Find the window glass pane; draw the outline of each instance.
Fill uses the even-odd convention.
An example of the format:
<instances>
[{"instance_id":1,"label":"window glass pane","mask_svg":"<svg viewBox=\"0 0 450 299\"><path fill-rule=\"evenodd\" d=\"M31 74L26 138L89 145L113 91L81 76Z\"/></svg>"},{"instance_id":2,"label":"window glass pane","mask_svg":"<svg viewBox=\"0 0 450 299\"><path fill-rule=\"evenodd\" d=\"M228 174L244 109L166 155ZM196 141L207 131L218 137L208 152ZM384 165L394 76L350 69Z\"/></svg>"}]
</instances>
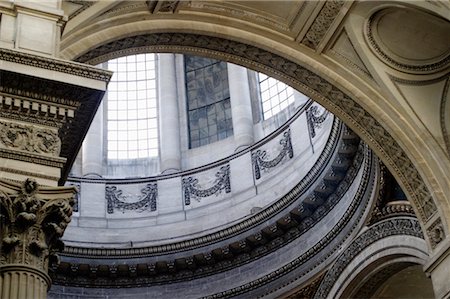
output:
<instances>
[{"instance_id":1,"label":"window glass pane","mask_svg":"<svg viewBox=\"0 0 450 299\"><path fill-rule=\"evenodd\" d=\"M293 89L285 84L277 80L266 75L260 73L259 75L261 102L262 103L263 117L264 119L268 119L273 116L287 108L291 104L294 102L294 98Z\"/></svg>"},{"instance_id":2,"label":"window glass pane","mask_svg":"<svg viewBox=\"0 0 450 299\"><path fill-rule=\"evenodd\" d=\"M138 54L111 60L107 64L109 70L114 71L107 93L107 117L108 159L131 159L152 157L158 154L157 106L156 77L155 65L157 56L154 54ZM147 141L150 135L157 141L151 144Z\"/></svg>"},{"instance_id":3,"label":"window glass pane","mask_svg":"<svg viewBox=\"0 0 450 299\"><path fill-rule=\"evenodd\" d=\"M189 139L190 148L193 148L208 144L229 137L226 133L229 119L230 135L232 134L231 113L226 112L229 106L229 92L227 68L227 63L222 61L194 56L185 55L185 71L187 102Z\"/></svg>"}]
</instances>

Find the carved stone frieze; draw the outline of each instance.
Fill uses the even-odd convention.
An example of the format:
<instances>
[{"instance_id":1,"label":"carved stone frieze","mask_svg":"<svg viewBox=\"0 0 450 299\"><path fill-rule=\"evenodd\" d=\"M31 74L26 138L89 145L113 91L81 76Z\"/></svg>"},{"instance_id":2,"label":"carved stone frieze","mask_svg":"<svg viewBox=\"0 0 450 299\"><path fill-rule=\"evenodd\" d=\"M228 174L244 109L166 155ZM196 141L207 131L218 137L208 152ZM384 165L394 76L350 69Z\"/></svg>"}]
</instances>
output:
<instances>
[{"instance_id":1,"label":"carved stone frieze","mask_svg":"<svg viewBox=\"0 0 450 299\"><path fill-rule=\"evenodd\" d=\"M126 210L139 212L148 211L156 211L157 207L157 198L158 194L157 183L149 183L141 190L141 194L137 200L133 199L128 196L123 195L123 191L116 186L106 185L105 188L105 195L107 202L107 210L108 214L113 214L115 209L122 211L123 214Z\"/></svg>"},{"instance_id":2,"label":"carved stone frieze","mask_svg":"<svg viewBox=\"0 0 450 299\"><path fill-rule=\"evenodd\" d=\"M43 128L15 123L0 121L0 146L4 148L29 152L58 157L61 149L61 141L55 129Z\"/></svg>"},{"instance_id":3,"label":"carved stone frieze","mask_svg":"<svg viewBox=\"0 0 450 299\"><path fill-rule=\"evenodd\" d=\"M35 124L39 126L57 128L57 137L59 141L59 146L54 146L53 135L38 133L38 140L29 139L33 142L33 152L23 150L19 151L11 148L20 142L19 136L12 142L6 141L9 147L1 146L2 156L28 162L37 161L36 157L29 157L28 153L38 156L40 164L61 168L61 177L58 182L62 185L69 172L80 146L104 93L103 89L111 76L111 72L71 62L67 62L56 59L41 57L6 49L0 49L0 62L6 64L11 63L11 68L0 70L0 117L6 119L17 121L28 124ZM94 88L64 82L59 80L58 73L63 77L67 74L81 77L80 84L87 78L97 80L98 88ZM22 64L40 69L44 75L53 72L51 78L43 77L30 73L26 74L14 71L14 65ZM51 157L60 159L57 163L46 161ZM28 146L26 150L31 150Z\"/></svg>"},{"instance_id":4,"label":"carved stone frieze","mask_svg":"<svg viewBox=\"0 0 450 299\"><path fill-rule=\"evenodd\" d=\"M191 197L199 201L201 197L202 198L220 194L223 190L226 194L231 192L230 176L230 168L229 164L226 165L221 167L215 175L215 180L212 187L206 188L202 188L199 184L199 180L190 176L182 179L183 194L185 205L191 205Z\"/></svg>"},{"instance_id":5,"label":"carved stone frieze","mask_svg":"<svg viewBox=\"0 0 450 299\"><path fill-rule=\"evenodd\" d=\"M112 72L90 66L86 66L67 61L51 58L36 55L2 48L0 48L0 61L7 61L44 69L65 73L91 79L99 80L108 83L112 75Z\"/></svg>"},{"instance_id":6,"label":"carved stone frieze","mask_svg":"<svg viewBox=\"0 0 450 299\"><path fill-rule=\"evenodd\" d=\"M0 223L1 227L0 234L0 268L6 265L15 264L27 265L33 267L46 273L50 264L58 262L56 252L63 250L64 244L60 239L71 219L73 200L72 196L68 197L67 194L59 198L45 199L45 193L40 192L40 188L36 182L30 179L26 179L19 192L10 194L4 191L0 191Z\"/></svg>"},{"instance_id":7,"label":"carved stone frieze","mask_svg":"<svg viewBox=\"0 0 450 299\"><path fill-rule=\"evenodd\" d=\"M365 135L373 147L377 148L384 161L398 176L419 213L418 217L426 224L437 211L436 205L432 196L420 174L409 158L389 132L359 104L337 87L313 72L285 58L256 47L246 44L221 38L190 34L168 33L159 33L128 37L104 44L80 56L76 59L81 62L88 62L94 64L105 61L123 51L143 52L149 50L179 51L183 49L191 53L208 54L214 57L220 57L229 61L246 65L252 65L256 70L277 74L303 87L302 92L314 99L320 96L322 103L326 106L332 107L335 114L348 121L358 128L361 134Z\"/></svg>"},{"instance_id":8,"label":"carved stone frieze","mask_svg":"<svg viewBox=\"0 0 450 299\"><path fill-rule=\"evenodd\" d=\"M277 166L283 161L285 157L292 159L294 155L291 140L291 135L290 130L283 133L283 138L279 142L281 149L277 155L270 160L266 158L268 155L266 150L257 150L254 152L252 152L252 163L254 175L257 180L261 178L261 171L266 171Z\"/></svg>"},{"instance_id":9,"label":"carved stone frieze","mask_svg":"<svg viewBox=\"0 0 450 299\"><path fill-rule=\"evenodd\" d=\"M301 43L315 50L319 44L337 16L345 3L345 1L341 0L333 0L331 1L326 1L322 9L319 13L310 27L307 32Z\"/></svg>"},{"instance_id":10,"label":"carved stone frieze","mask_svg":"<svg viewBox=\"0 0 450 299\"><path fill-rule=\"evenodd\" d=\"M248 19L254 22L258 22L264 24L286 31L290 30L289 25L285 22L276 21L274 18L270 18L263 15L236 7L231 7L222 3L207 2L195 1L189 1L187 4L189 8L193 9L197 9L201 11L210 11L216 13L227 14L233 17L238 18ZM305 4L304 2L300 7L298 14L300 14L304 8Z\"/></svg>"}]
</instances>

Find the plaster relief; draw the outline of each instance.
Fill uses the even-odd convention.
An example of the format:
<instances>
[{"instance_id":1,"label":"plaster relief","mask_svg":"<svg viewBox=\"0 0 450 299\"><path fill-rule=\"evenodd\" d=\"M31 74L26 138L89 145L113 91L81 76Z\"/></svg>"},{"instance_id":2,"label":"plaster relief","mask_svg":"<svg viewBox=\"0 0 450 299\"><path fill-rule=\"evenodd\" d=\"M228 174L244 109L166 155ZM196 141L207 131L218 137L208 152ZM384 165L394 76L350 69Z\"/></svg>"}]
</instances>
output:
<instances>
[{"instance_id":1,"label":"plaster relief","mask_svg":"<svg viewBox=\"0 0 450 299\"><path fill-rule=\"evenodd\" d=\"M366 32L369 44L376 54L386 63L393 68L412 73L421 72L431 72L438 71L446 67L450 59L450 40L447 33L450 32L450 24L445 20L433 15L417 10L406 8L389 8L380 11L373 15L367 23Z\"/></svg>"}]
</instances>

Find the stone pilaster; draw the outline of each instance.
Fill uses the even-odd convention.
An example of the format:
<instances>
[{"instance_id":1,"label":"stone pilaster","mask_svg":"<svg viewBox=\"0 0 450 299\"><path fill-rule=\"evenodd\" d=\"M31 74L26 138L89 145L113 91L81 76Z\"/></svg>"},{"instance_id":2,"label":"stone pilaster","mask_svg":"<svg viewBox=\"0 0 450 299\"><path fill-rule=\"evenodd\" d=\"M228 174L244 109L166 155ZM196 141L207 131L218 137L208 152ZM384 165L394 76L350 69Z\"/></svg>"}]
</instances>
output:
<instances>
[{"instance_id":1,"label":"stone pilaster","mask_svg":"<svg viewBox=\"0 0 450 299\"><path fill-rule=\"evenodd\" d=\"M159 78L159 93L158 97L159 101L159 115L164 117L159 117L160 142L160 168L162 173L181 171L180 133L180 130L178 104L178 100L175 64L175 54L159 54L158 64Z\"/></svg>"},{"instance_id":2,"label":"stone pilaster","mask_svg":"<svg viewBox=\"0 0 450 299\"><path fill-rule=\"evenodd\" d=\"M84 140L82 147L82 176L88 176L101 177L103 173L103 103L101 103L97 112L95 115L93 120Z\"/></svg>"},{"instance_id":3,"label":"stone pilaster","mask_svg":"<svg viewBox=\"0 0 450 299\"><path fill-rule=\"evenodd\" d=\"M231 109L233 126L233 132L236 145L236 151L252 145L254 143L253 120L248 76L246 68L232 64L228 64L228 75L230 94Z\"/></svg>"},{"instance_id":4,"label":"stone pilaster","mask_svg":"<svg viewBox=\"0 0 450 299\"><path fill-rule=\"evenodd\" d=\"M0 180L0 289L1 298L18 299L35 299L46 298L46 294L51 282L48 273L49 266L58 262L56 252L63 250L64 244L60 239L71 219L73 200L76 188L70 187L41 187L33 180L27 179L21 186L4 180Z\"/></svg>"}]
</instances>

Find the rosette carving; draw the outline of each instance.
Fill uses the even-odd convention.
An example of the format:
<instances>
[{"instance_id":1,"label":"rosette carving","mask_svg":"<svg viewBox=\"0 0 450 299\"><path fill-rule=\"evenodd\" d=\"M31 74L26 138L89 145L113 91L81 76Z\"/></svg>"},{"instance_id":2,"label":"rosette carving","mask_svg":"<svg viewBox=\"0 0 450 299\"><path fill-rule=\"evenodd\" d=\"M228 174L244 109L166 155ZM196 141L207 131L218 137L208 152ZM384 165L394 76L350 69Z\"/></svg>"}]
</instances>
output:
<instances>
[{"instance_id":1,"label":"rosette carving","mask_svg":"<svg viewBox=\"0 0 450 299\"><path fill-rule=\"evenodd\" d=\"M0 246L0 266L11 264L22 264L35 267L46 272L50 264L57 262L56 252L61 251L65 245L60 239L71 219L72 209L74 202L72 197L55 198L49 199L43 199L42 194L38 194L39 190L38 184L34 180L28 179L23 183L19 192L15 194L10 194L0 190L0 235L1 239Z\"/></svg>"}]
</instances>

